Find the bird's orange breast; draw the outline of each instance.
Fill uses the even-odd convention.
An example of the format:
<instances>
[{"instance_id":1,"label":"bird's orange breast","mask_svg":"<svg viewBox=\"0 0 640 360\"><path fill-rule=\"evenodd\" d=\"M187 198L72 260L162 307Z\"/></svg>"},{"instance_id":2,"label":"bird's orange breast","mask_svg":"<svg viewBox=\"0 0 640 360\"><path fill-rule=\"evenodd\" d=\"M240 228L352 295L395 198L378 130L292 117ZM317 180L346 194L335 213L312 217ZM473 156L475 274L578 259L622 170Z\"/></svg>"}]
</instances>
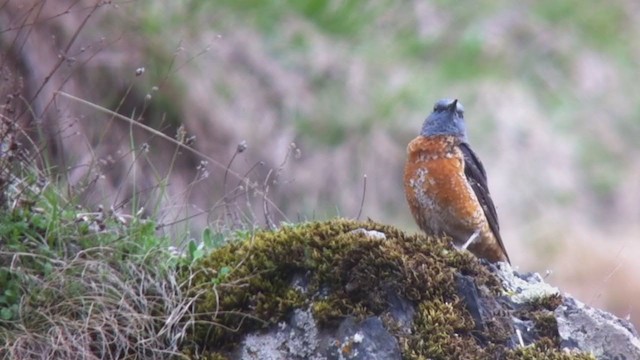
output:
<instances>
[{"instance_id":1,"label":"bird's orange breast","mask_svg":"<svg viewBox=\"0 0 640 360\"><path fill-rule=\"evenodd\" d=\"M457 146L457 140L449 136L439 136L427 137L419 136L410 142L407 148L408 158L405 166L404 177L405 193L413 215L421 229L428 233L445 233L451 235L454 240L468 238L481 224L484 215L475 194L466 179L464 172L464 163L463 154Z\"/></svg>"}]
</instances>

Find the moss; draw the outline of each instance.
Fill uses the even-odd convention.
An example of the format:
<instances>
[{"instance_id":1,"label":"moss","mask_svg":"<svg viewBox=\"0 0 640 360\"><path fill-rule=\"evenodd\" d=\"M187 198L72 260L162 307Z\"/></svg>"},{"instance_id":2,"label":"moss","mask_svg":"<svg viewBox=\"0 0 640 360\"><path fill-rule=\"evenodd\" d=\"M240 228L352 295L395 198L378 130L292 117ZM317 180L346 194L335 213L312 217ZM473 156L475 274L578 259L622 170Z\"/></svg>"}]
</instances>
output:
<instances>
[{"instance_id":1,"label":"moss","mask_svg":"<svg viewBox=\"0 0 640 360\"><path fill-rule=\"evenodd\" d=\"M533 321L536 335L540 338L549 340L557 347L559 347L559 335L557 322L553 312L556 308L562 304L562 296L559 294L553 294L548 296L533 299L517 312L518 317L525 320L529 320Z\"/></svg>"},{"instance_id":2,"label":"moss","mask_svg":"<svg viewBox=\"0 0 640 360\"><path fill-rule=\"evenodd\" d=\"M554 311L557 307L561 305L563 301L563 297L560 294L557 293L545 296L539 298L533 299L527 304L533 309L538 309L542 310L542 309L550 311Z\"/></svg>"},{"instance_id":3,"label":"moss","mask_svg":"<svg viewBox=\"0 0 640 360\"><path fill-rule=\"evenodd\" d=\"M595 360L596 358L590 354L560 351L551 339L547 338L544 338L530 346L514 349L507 352L504 357L505 360L585 360Z\"/></svg>"},{"instance_id":4,"label":"moss","mask_svg":"<svg viewBox=\"0 0 640 360\"><path fill-rule=\"evenodd\" d=\"M212 314L201 319L221 326L197 326L192 338L198 343L219 346L234 340L240 333L228 331L224 328L240 328L247 331L271 324L280 320L293 308L303 306L306 299L302 290L291 286L294 276L312 273L313 277L305 280L308 284L307 294L316 292L322 284L327 286L333 283L330 275L337 266L338 259L330 254L347 252L350 245L348 240L337 240L338 235L343 234L349 230L343 223L332 227L321 222L305 226L288 226L277 232L257 232L249 240L230 244L216 251L202 260L192 279L192 291L194 295L209 287L212 291L205 291L196 306L196 312ZM210 279L220 279L219 275L224 269L226 274L219 284L212 284ZM328 293L334 293L334 289L328 289Z\"/></svg>"},{"instance_id":5,"label":"moss","mask_svg":"<svg viewBox=\"0 0 640 360\"><path fill-rule=\"evenodd\" d=\"M276 232L258 231L245 241L228 244L202 259L191 272L189 292L197 299L195 312L201 315L189 338L199 351L218 351L231 348L244 333L280 322L295 308L310 308L319 326L331 327L349 315L359 319L378 314L399 340L405 359L488 359L503 356L561 354L554 339L548 339L540 345L515 351L507 349L510 331L501 325L509 314L495 314L496 327L489 323L488 330L479 330L457 293L456 274L469 275L484 293L502 294L502 289L498 280L471 254L454 250L446 239L409 235L393 227L370 222L359 222L340 219L286 226ZM390 294L396 294L416 305L416 311L410 331L400 329L389 314ZM374 238L352 231L361 228L383 232L387 239ZM544 302L535 306L544 307Z\"/></svg>"},{"instance_id":6,"label":"moss","mask_svg":"<svg viewBox=\"0 0 640 360\"><path fill-rule=\"evenodd\" d=\"M465 354L481 355L483 351L469 334L474 328L473 321L459 301L447 303L438 299L431 301L423 301L418 306L417 317L414 321L412 335L402 341L405 359L422 359L426 356L433 359L461 359L468 358Z\"/></svg>"}]
</instances>

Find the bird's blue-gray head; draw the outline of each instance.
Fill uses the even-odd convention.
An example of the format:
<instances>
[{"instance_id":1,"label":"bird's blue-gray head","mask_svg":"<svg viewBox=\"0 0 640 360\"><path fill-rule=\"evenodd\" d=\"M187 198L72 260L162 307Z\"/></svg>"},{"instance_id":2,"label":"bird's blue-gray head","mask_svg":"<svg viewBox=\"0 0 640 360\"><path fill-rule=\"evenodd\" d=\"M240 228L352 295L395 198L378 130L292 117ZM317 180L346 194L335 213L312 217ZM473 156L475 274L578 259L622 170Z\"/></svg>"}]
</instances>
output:
<instances>
[{"instance_id":1,"label":"bird's blue-gray head","mask_svg":"<svg viewBox=\"0 0 640 360\"><path fill-rule=\"evenodd\" d=\"M435 103L433 111L424 122L420 134L423 136L447 135L454 136L465 142L467 141L464 117L464 108L460 102L456 99L441 99Z\"/></svg>"}]
</instances>

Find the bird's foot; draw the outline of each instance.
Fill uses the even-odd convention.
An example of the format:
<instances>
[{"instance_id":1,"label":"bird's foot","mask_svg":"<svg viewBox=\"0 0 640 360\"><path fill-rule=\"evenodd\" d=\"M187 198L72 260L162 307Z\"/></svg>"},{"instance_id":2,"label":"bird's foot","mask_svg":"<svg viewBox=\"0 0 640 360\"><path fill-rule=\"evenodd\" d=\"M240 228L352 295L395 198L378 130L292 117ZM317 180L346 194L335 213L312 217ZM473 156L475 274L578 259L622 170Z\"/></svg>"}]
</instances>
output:
<instances>
[{"instance_id":1,"label":"bird's foot","mask_svg":"<svg viewBox=\"0 0 640 360\"><path fill-rule=\"evenodd\" d=\"M480 230L478 230L474 232L469 238L461 247L462 250L466 250L478 237L480 233Z\"/></svg>"}]
</instances>

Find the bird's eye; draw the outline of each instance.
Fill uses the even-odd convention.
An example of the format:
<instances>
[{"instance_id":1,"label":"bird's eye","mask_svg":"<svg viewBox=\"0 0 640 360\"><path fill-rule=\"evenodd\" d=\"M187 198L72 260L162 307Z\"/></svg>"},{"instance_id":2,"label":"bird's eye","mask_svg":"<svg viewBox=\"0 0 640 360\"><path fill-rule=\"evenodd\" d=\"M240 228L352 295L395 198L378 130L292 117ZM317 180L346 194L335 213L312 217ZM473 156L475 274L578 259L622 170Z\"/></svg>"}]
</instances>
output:
<instances>
[{"instance_id":1,"label":"bird's eye","mask_svg":"<svg viewBox=\"0 0 640 360\"><path fill-rule=\"evenodd\" d=\"M437 106L434 106L433 111L434 112L438 111L437 110Z\"/></svg>"}]
</instances>

